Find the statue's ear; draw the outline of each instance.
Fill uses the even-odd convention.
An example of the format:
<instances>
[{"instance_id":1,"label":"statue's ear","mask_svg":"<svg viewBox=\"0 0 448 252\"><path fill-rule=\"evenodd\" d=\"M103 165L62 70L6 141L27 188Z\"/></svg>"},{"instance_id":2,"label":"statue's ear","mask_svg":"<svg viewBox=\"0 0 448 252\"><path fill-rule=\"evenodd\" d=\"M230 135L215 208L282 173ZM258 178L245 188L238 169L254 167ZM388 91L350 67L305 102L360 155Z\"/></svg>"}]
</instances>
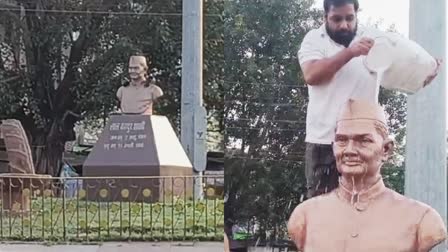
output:
<instances>
[{"instance_id":1,"label":"statue's ear","mask_svg":"<svg viewBox=\"0 0 448 252\"><path fill-rule=\"evenodd\" d=\"M393 140L388 138L388 139L385 140L383 144L383 161L386 162L393 153L394 149L395 149L395 145Z\"/></svg>"}]
</instances>

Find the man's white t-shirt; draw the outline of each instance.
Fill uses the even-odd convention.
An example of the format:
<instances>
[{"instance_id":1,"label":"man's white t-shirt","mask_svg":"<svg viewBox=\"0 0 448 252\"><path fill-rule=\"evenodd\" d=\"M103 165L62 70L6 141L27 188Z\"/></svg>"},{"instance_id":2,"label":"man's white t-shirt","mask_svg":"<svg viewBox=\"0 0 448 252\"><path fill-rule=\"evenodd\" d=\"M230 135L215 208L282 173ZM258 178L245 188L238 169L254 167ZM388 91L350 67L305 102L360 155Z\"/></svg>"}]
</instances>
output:
<instances>
[{"instance_id":1,"label":"man's white t-shirt","mask_svg":"<svg viewBox=\"0 0 448 252\"><path fill-rule=\"evenodd\" d=\"M379 87L376 82L376 74L369 71L364 65L363 61L366 56L361 56L352 59L339 70L330 81L314 86L308 85L309 101L307 110L306 125L306 142L320 144L330 144L334 141L337 116L342 105L351 98L356 99L361 99L377 103L378 99ZM334 42L328 35L324 24L320 28L312 30L305 35L298 54L300 64L312 60L316 60L330 57L346 48ZM352 43L362 37L367 37L374 38L380 35L380 31L359 26L357 34Z\"/></svg>"}]
</instances>

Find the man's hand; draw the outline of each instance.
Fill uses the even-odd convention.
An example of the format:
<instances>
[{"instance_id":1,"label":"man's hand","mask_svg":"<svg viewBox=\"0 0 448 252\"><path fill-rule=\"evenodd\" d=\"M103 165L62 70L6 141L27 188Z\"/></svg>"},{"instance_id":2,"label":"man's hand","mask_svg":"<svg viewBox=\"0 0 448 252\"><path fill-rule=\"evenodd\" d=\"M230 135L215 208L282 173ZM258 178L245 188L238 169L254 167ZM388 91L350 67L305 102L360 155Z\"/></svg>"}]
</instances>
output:
<instances>
[{"instance_id":1,"label":"man's hand","mask_svg":"<svg viewBox=\"0 0 448 252\"><path fill-rule=\"evenodd\" d=\"M424 87L430 84L435 77L437 76L440 68L441 63L442 65L442 60L440 59L436 59L437 65L436 69L435 70L432 74L428 76L424 82L423 87Z\"/></svg>"},{"instance_id":2,"label":"man's hand","mask_svg":"<svg viewBox=\"0 0 448 252\"><path fill-rule=\"evenodd\" d=\"M338 71L348 62L355 57L362 55L366 55L370 50L374 44L374 40L369 38L361 38L360 40L355 42L349 47L335 54L330 57L317 60L312 60L302 63L301 66L305 81L309 85L319 85L327 82L333 78L337 71Z\"/></svg>"},{"instance_id":3,"label":"man's hand","mask_svg":"<svg viewBox=\"0 0 448 252\"><path fill-rule=\"evenodd\" d=\"M366 37L362 38L358 41L355 42L348 48L353 56L353 57L357 57L363 55L367 55L370 50L374 44L374 40L369 38L364 38Z\"/></svg>"}]
</instances>

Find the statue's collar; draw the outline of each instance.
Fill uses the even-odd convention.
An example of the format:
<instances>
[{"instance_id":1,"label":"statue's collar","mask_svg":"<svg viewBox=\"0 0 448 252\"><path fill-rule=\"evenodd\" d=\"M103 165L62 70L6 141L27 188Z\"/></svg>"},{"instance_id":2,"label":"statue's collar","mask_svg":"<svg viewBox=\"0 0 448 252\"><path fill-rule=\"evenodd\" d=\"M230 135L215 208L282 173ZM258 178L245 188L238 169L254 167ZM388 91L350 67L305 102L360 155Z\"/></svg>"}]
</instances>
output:
<instances>
[{"instance_id":1,"label":"statue's collar","mask_svg":"<svg viewBox=\"0 0 448 252\"><path fill-rule=\"evenodd\" d=\"M370 203L379 196L387 189L384 183L382 178L379 178L375 183L368 188L363 189L359 191L353 191L345 187L339 179L339 185L336 191L339 198L355 207L358 211L362 211L366 210Z\"/></svg>"}]
</instances>

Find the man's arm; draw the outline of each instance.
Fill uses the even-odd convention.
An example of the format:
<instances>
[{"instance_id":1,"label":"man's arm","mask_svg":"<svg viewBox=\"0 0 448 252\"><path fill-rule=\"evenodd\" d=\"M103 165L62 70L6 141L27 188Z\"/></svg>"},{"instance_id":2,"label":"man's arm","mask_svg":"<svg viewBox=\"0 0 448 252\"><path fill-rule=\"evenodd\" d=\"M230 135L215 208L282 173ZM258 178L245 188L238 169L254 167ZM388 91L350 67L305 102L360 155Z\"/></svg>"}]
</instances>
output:
<instances>
[{"instance_id":1,"label":"man's arm","mask_svg":"<svg viewBox=\"0 0 448 252\"><path fill-rule=\"evenodd\" d=\"M323 83L332 79L336 72L340 70L343 66L353 58L352 54L348 48L346 48L340 52L335 55L331 57L319 60L314 60L308 61L302 64L301 67L304 76L305 82L309 85L318 85Z\"/></svg>"},{"instance_id":2,"label":"man's arm","mask_svg":"<svg viewBox=\"0 0 448 252\"><path fill-rule=\"evenodd\" d=\"M426 80L424 82L423 88L424 87L430 84L435 77L437 76L441 65L443 61L442 59L434 59L436 60L436 64L437 64L436 68L432 74L428 76Z\"/></svg>"},{"instance_id":3,"label":"man's arm","mask_svg":"<svg viewBox=\"0 0 448 252\"><path fill-rule=\"evenodd\" d=\"M372 39L366 38L362 38L362 39L354 43L349 47L344 49L338 53L330 57L321 59L311 60L305 62L301 64L301 66L305 81L309 85L319 85L328 81L332 79L335 74L347 63L353 58L363 55L367 55L374 42Z\"/></svg>"}]
</instances>

